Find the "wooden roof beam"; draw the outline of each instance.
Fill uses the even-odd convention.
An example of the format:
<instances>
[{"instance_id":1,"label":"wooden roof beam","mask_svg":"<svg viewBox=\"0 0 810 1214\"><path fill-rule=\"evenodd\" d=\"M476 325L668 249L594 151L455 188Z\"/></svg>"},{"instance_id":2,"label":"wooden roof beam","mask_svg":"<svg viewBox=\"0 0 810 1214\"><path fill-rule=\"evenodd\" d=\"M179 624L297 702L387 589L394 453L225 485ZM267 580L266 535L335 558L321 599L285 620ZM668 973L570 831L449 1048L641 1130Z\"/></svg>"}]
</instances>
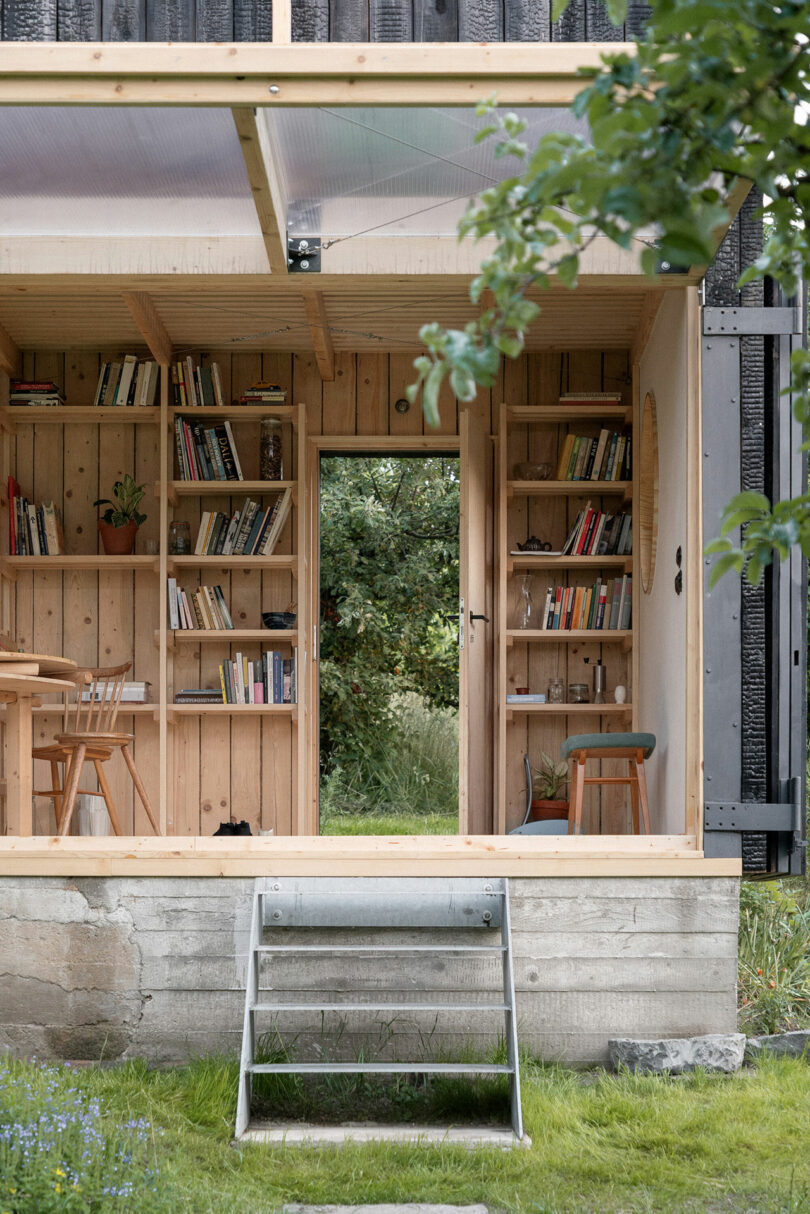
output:
<instances>
[{"instance_id":1,"label":"wooden roof beam","mask_svg":"<svg viewBox=\"0 0 810 1214\"><path fill-rule=\"evenodd\" d=\"M335 377L335 361L333 345L329 329L323 294L318 291L306 292L303 297L306 315L308 321L317 363L322 380L332 382Z\"/></svg>"},{"instance_id":2,"label":"wooden roof beam","mask_svg":"<svg viewBox=\"0 0 810 1214\"><path fill-rule=\"evenodd\" d=\"M22 370L22 359L21 352L5 329L0 325L0 369L12 377L20 377Z\"/></svg>"},{"instance_id":3,"label":"wooden roof beam","mask_svg":"<svg viewBox=\"0 0 810 1214\"><path fill-rule=\"evenodd\" d=\"M173 344L158 313L151 296L144 292L130 292L124 291L122 296L155 361L166 366L171 365Z\"/></svg>"},{"instance_id":4,"label":"wooden roof beam","mask_svg":"<svg viewBox=\"0 0 810 1214\"><path fill-rule=\"evenodd\" d=\"M287 274L286 208L264 119L259 121L255 110L242 108L232 109L233 118L237 131L263 239L272 274Z\"/></svg>"}]
</instances>

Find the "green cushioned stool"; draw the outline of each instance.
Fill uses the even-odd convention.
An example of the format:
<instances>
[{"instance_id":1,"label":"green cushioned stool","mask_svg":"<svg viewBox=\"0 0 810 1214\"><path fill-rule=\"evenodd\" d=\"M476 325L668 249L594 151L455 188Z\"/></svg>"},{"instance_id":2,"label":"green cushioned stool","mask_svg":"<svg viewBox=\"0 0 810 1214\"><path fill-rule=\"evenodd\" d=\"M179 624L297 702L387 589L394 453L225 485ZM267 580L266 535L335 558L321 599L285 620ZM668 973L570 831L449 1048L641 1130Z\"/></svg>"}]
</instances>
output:
<instances>
[{"instance_id":1,"label":"green cushioned stool","mask_svg":"<svg viewBox=\"0 0 810 1214\"><path fill-rule=\"evenodd\" d=\"M582 734L569 736L561 745L561 757L573 761L571 784L571 800L569 816L569 833L581 834L584 788L586 784L630 785L634 833L639 834L639 805L646 835L651 833L644 760L652 754L656 744L655 734L641 732L622 733ZM585 765L588 758L628 760L628 776L585 776Z\"/></svg>"}]
</instances>

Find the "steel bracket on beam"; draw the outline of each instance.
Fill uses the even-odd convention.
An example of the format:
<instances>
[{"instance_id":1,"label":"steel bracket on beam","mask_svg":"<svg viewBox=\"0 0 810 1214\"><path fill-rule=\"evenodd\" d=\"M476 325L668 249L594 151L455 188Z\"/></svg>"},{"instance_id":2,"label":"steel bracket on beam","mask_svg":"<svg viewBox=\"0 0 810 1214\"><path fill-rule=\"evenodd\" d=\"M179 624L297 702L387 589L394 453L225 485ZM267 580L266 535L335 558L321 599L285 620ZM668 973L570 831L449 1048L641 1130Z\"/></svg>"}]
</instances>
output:
<instances>
[{"instance_id":1,"label":"steel bracket on beam","mask_svg":"<svg viewBox=\"0 0 810 1214\"><path fill-rule=\"evenodd\" d=\"M310 236L287 238L288 258L289 273L321 273L321 237L316 235Z\"/></svg>"},{"instance_id":2,"label":"steel bracket on beam","mask_svg":"<svg viewBox=\"0 0 810 1214\"><path fill-rule=\"evenodd\" d=\"M801 309L797 307L703 307L703 336L720 335L729 336L795 334L800 333Z\"/></svg>"},{"instance_id":3,"label":"steel bracket on beam","mask_svg":"<svg viewBox=\"0 0 810 1214\"><path fill-rule=\"evenodd\" d=\"M772 831L792 832L801 828L797 821L797 807L789 803L727 802L706 802L704 809L704 830L709 831L751 831L755 832Z\"/></svg>"}]
</instances>

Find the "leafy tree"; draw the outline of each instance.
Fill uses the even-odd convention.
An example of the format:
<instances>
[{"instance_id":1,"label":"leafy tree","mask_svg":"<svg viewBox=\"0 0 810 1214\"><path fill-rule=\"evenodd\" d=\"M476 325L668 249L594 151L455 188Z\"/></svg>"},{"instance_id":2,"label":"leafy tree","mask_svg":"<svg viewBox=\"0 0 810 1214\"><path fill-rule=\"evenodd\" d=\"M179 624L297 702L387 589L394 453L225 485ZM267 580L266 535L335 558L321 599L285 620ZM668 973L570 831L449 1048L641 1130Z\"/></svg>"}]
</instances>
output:
<instances>
[{"instance_id":1,"label":"leafy tree","mask_svg":"<svg viewBox=\"0 0 810 1214\"><path fill-rule=\"evenodd\" d=\"M582 252L600 235L627 249L643 239L642 268L652 276L662 262L678 268L710 262L716 234L729 220L731 194L740 181L748 181L765 198L761 211L767 236L763 255L742 275L741 283L770 275L790 297L798 289L798 274L810 272L810 126L808 122L810 95L810 8L805 0L655 0L647 31L633 53L606 54L575 101L572 112L589 123L590 139L563 133L547 134L531 153L520 139L524 126L513 114L498 116L491 101L478 109L490 119L478 137L497 137L497 156L512 155L521 162L520 173L484 192L471 204L459 226L460 235L495 236L496 247L470 288L476 304L491 291L492 305L462 331L426 325L420 334L429 352L415 361L419 379L410 391L413 400L421 387L426 418L435 424L439 387L447 374L459 399L473 399L477 385L493 385L501 356L516 357L523 349L525 331L540 309L526 294L531 286L547 287L552 273L570 287L575 286ZM731 501L723 514L722 537L709 547L720 555L713 571L714 580L730 567L742 572L755 584L775 552L783 559L796 542L810 556L810 494L772 505L762 494L745 493ZM810 359L803 349L792 357L792 383L796 414L806 429L810 418ZM610 17L617 23L623 19L626 0L607 0ZM742 543L735 547L727 536L742 523Z\"/></svg>"},{"instance_id":2,"label":"leafy tree","mask_svg":"<svg viewBox=\"0 0 810 1214\"><path fill-rule=\"evenodd\" d=\"M380 735L391 720L391 696L415 690L439 707L456 706L458 701L458 662L457 649L459 481L458 459L430 458L331 458L322 460L321 493L321 751L326 766L351 749L378 747Z\"/></svg>"}]
</instances>

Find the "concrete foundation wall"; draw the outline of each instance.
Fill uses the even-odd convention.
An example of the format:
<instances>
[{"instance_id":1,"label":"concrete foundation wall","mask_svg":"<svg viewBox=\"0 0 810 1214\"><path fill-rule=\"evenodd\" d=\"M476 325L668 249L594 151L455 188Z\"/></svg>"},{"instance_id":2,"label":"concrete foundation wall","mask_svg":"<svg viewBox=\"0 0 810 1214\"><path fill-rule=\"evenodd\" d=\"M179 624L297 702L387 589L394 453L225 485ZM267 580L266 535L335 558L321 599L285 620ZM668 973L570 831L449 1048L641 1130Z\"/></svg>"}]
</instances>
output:
<instances>
[{"instance_id":1,"label":"concrete foundation wall","mask_svg":"<svg viewBox=\"0 0 810 1214\"><path fill-rule=\"evenodd\" d=\"M153 1061L178 1061L197 1053L239 1050L252 880L213 878L0 878L0 1047L45 1058L89 1059L143 1056ZM734 1029L738 882L730 878L559 878L514 879L510 883L521 1045L540 1057L575 1062L606 1061L608 1038L615 1036L676 1036ZM484 1001L499 989L501 963L442 957L423 959L376 958L363 968L338 956L289 955L268 964L264 986L285 997L349 999L348 992L397 991L398 1002L419 1002L421 990L436 992L436 1002L463 990L465 1001ZM279 1018L279 1026L297 1037L298 1056L333 1045L336 1056L353 1057L358 1049L416 1059L433 1050L453 1052L471 1044L485 1051L502 1027L502 1016L399 1014L393 1019L367 1014L326 1017L316 1013ZM418 938L412 933L399 933L402 943Z\"/></svg>"}]
</instances>

